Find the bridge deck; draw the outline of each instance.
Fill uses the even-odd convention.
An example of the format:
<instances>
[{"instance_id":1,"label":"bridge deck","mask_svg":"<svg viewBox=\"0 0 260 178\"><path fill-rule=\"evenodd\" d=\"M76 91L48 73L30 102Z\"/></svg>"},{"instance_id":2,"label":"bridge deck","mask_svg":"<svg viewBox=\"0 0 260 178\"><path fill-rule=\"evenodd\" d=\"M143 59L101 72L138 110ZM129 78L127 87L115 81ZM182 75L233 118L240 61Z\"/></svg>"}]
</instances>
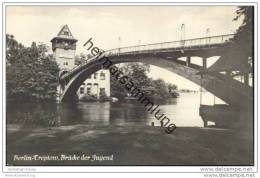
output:
<instances>
[{"instance_id":1,"label":"bridge deck","mask_svg":"<svg viewBox=\"0 0 260 178\"><path fill-rule=\"evenodd\" d=\"M227 35L213 36L209 37L190 39L186 40L176 41L167 42L151 44L132 46L113 49L104 52L100 57L105 57L103 56L110 57L117 56L141 54L153 53L164 52L174 52L184 50L190 50L203 49L203 48L207 49L215 47L221 45L225 44L230 41L230 39L234 37L233 33ZM98 57L94 56L85 62L69 71L60 78L62 80L76 73L81 70L84 66L97 58Z\"/></svg>"}]
</instances>

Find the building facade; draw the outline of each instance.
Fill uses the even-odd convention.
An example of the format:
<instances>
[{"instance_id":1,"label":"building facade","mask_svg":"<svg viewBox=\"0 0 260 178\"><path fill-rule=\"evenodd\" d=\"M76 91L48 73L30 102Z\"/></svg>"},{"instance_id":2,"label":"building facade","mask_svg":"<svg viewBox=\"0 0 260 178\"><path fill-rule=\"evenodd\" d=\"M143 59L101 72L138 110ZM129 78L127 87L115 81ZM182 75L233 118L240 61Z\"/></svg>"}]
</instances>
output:
<instances>
[{"instance_id":1,"label":"building facade","mask_svg":"<svg viewBox=\"0 0 260 178\"><path fill-rule=\"evenodd\" d=\"M72 34L67 25L64 25L59 32L58 35L51 40L53 53L53 56L59 66L61 72L62 71L67 71L72 69L76 67L75 62L75 56L77 39L74 38ZM98 99L103 96L105 96L109 97L110 95L110 74L109 70L100 70L88 77L82 84L77 92L78 98L81 99L86 96L93 96L97 98ZM58 90L58 96L61 92L61 90L59 87Z\"/></svg>"},{"instance_id":2,"label":"building facade","mask_svg":"<svg viewBox=\"0 0 260 178\"><path fill-rule=\"evenodd\" d=\"M81 86L77 92L79 99L81 99L85 96L93 96L98 98L98 99L103 96L103 97L105 96L110 97L110 74L109 70L99 70L87 78Z\"/></svg>"}]
</instances>

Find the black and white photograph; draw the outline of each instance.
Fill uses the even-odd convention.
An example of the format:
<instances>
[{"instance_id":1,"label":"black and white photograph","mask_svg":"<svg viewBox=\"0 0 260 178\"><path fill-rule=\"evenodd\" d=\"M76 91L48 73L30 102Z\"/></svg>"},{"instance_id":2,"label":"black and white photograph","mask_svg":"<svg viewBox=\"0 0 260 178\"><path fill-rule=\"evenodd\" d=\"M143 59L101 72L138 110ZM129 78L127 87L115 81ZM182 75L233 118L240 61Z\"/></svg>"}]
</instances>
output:
<instances>
[{"instance_id":1,"label":"black and white photograph","mask_svg":"<svg viewBox=\"0 0 260 178\"><path fill-rule=\"evenodd\" d=\"M196 167L202 172L225 172L225 166L241 168L233 172L252 172L256 162L256 135L255 94L256 50L255 31L256 4L210 4L179 4L147 3L119 4L109 3L103 4L79 3L3 3L3 58L3 90L4 166L8 168L23 167L64 167L68 166L89 168L102 167L109 169L118 166L116 171L129 167L148 167L151 171L159 166L165 166L173 169L179 166ZM240 177L254 177L254 175L246 175ZM219 166L222 170L214 169Z\"/></svg>"}]
</instances>

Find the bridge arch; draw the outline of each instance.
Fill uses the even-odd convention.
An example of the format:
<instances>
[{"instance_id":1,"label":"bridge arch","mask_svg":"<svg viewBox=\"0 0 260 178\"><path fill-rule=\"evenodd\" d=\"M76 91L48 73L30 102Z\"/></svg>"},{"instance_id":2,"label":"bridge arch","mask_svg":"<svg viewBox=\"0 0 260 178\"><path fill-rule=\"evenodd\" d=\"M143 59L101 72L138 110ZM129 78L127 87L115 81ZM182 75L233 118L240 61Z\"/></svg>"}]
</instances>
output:
<instances>
[{"instance_id":1,"label":"bridge arch","mask_svg":"<svg viewBox=\"0 0 260 178\"><path fill-rule=\"evenodd\" d=\"M207 90L230 105L237 105L241 104L241 100L248 101L248 97L250 97L250 91L242 92L240 89L242 84L236 81L232 81L232 87L226 83L226 81L216 76L207 75L207 77L203 77L197 73L199 73L202 67L192 64L191 63L188 67L184 61L180 61L175 58L169 59L153 54L141 55L143 56L138 55L118 56L115 55L110 57L97 57L88 63L80 70L73 75L70 76L60 98L60 102L61 101L71 100L81 85L90 75L99 70L104 68L108 68L105 64L111 63L110 67L115 64L131 62L140 62L149 64L157 66L179 75L191 81L196 84L200 85ZM230 84L230 81L227 82ZM245 103L242 104L245 105Z\"/></svg>"}]
</instances>

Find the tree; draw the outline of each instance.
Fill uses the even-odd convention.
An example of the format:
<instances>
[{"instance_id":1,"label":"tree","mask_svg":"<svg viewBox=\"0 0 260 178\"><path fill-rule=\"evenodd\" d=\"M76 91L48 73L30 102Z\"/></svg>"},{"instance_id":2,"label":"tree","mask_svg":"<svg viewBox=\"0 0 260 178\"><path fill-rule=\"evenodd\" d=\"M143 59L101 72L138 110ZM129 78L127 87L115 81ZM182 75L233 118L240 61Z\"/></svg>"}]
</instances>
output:
<instances>
[{"instance_id":1,"label":"tree","mask_svg":"<svg viewBox=\"0 0 260 178\"><path fill-rule=\"evenodd\" d=\"M237 58L238 60L242 62L244 66L248 66L248 63L251 63L253 59L253 6L240 6L236 12L237 16L232 20L239 20L240 18L244 18L241 25L238 29L234 37L233 42L231 46L231 50L229 51L234 51L235 53L233 57Z\"/></svg>"},{"instance_id":2,"label":"tree","mask_svg":"<svg viewBox=\"0 0 260 178\"><path fill-rule=\"evenodd\" d=\"M7 56L6 80L7 90L7 99L11 99L17 101L24 100L28 101L37 100L52 100L56 98L57 78L59 69L55 61L53 60L51 55L47 55L46 53L48 50L46 45L42 44L38 45L34 42L32 43L31 47L25 47L21 45L11 36L7 36L8 41Z\"/></svg>"},{"instance_id":3,"label":"tree","mask_svg":"<svg viewBox=\"0 0 260 178\"><path fill-rule=\"evenodd\" d=\"M92 57L94 57L90 54L85 55L84 53L80 53L80 55L76 55L75 58L75 65L80 65L86 62Z\"/></svg>"},{"instance_id":4,"label":"tree","mask_svg":"<svg viewBox=\"0 0 260 178\"><path fill-rule=\"evenodd\" d=\"M170 83L168 83L166 84L168 89L169 93L174 92L176 89L177 91L177 85Z\"/></svg>"},{"instance_id":5,"label":"tree","mask_svg":"<svg viewBox=\"0 0 260 178\"><path fill-rule=\"evenodd\" d=\"M253 6L240 6L236 12L237 16L232 20L236 20L235 21L241 18L243 18L243 21L240 27L239 27L235 36L234 39L235 44L237 44L236 47L241 48L242 48L244 53L245 53L249 56L252 56L253 44Z\"/></svg>"},{"instance_id":6,"label":"tree","mask_svg":"<svg viewBox=\"0 0 260 178\"><path fill-rule=\"evenodd\" d=\"M15 40L13 35L7 34L6 37L6 59L7 65L10 65L14 63L16 58L16 54L17 56L18 54L19 49L25 48L24 47L23 45L19 43Z\"/></svg>"},{"instance_id":7,"label":"tree","mask_svg":"<svg viewBox=\"0 0 260 178\"><path fill-rule=\"evenodd\" d=\"M79 65L83 63L82 62L79 55L75 55L75 65Z\"/></svg>"},{"instance_id":8,"label":"tree","mask_svg":"<svg viewBox=\"0 0 260 178\"><path fill-rule=\"evenodd\" d=\"M149 65L140 63L127 63L122 66L119 67L119 70L123 72L122 73L132 79L132 80L137 88L142 89L144 89L151 85L151 82L147 74L149 70ZM118 82L118 80L111 77L111 95L119 98L123 98L123 97L127 96L128 92L122 84Z\"/></svg>"},{"instance_id":9,"label":"tree","mask_svg":"<svg viewBox=\"0 0 260 178\"><path fill-rule=\"evenodd\" d=\"M113 77L110 77L110 88L111 96L113 96L121 99L125 97L127 92L125 89L124 85L122 85L122 84L118 82L118 80Z\"/></svg>"},{"instance_id":10,"label":"tree","mask_svg":"<svg viewBox=\"0 0 260 178\"><path fill-rule=\"evenodd\" d=\"M169 84L165 83L162 79L154 80L153 79L148 77L148 72L150 71L150 67L148 64L138 63L127 63L122 66L118 68L123 74L129 76L127 77L131 78L136 87L142 91L147 97L159 99L165 99L170 97L170 89L175 90L177 89L177 86L173 84ZM114 96L120 98L127 96L129 91L125 90L125 86L118 82L118 80L111 77L111 96Z\"/></svg>"},{"instance_id":11,"label":"tree","mask_svg":"<svg viewBox=\"0 0 260 178\"><path fill-rule=\"evenodd\" d=\"M148 64L138 63L127 63L123 66L122 66L120 70L125 74L123 75L128 75L133 81L136 87L140 88L145 87L151 86L151 80L147 75L150 70L150 66Z\"/></svg>"},{"instance_id":12,"label":"tree","mask_svg":"<svg viewBox=\"0 0 260 178\"><path fill-rule=\"evenodd\" d=\"M80 53L80 55L76 55L75 58L75 65L81 65L81 64L86 62L88 58L89 57L84 54L85 53Z\"/></svg>"},{"instance_id":13,"label":"tree","mask_svg":"<svg viewBox=\"0 0 260 178\"><path fill-rule=\"evenodd\" d=\"M153 87L155 88L154 94L154 98L165 99L170 97L171 96L169 92L168 87L165 81L161 79L156 79L158 80L153 80L152 85L153 83Z\"/></svg>"}]
</instances>

